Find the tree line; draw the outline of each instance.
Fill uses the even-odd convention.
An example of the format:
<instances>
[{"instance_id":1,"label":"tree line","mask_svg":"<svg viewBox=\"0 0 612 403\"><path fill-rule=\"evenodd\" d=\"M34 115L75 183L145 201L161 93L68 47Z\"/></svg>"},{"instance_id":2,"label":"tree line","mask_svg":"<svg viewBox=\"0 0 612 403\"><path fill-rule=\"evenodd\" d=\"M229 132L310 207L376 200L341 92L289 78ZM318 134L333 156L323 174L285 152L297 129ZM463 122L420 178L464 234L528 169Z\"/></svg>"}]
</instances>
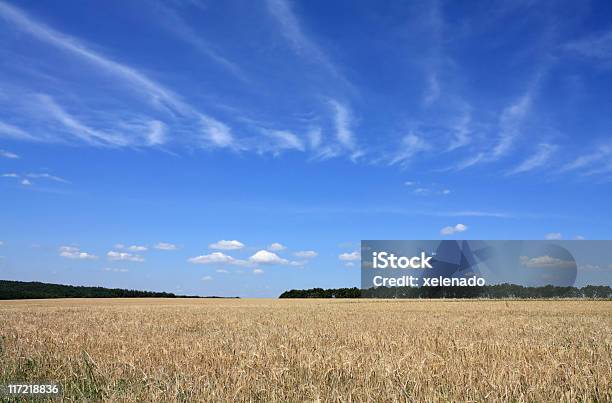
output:
<instances>
[{"instance_id":1,"label":"tree line","mask_svg":"<svg viewBox=\"0 0 612 403\"><path fill-rule=\"evenodd\" d=\"M37 299L60 298L140 298L144 297L149 298L170 298L189 297L187 296L178 296L172 293L161 292L143 291L124 289L113 289L100 287L75 286L34 282L27 282L0 280L0 300L15 299Z\"/></svg>"},{"instance_id":2,"label":"tree line","mask_svg":"<svg viewBox=\"0 0 612 403\"><path fill-rule=\"evenodd\" d=\"M488 285L477 287L380 287L367 289L351 288L324 289L318 288L299 290L294 289L282 293L278 298L486 298L495 299L508 298L531 299L568 298L612 299L612 288L608 286L601 286L589 285L581 288L575 287L561 287L549 285L538 287L527 287L519 285L504 283L506 284Z\"/></svg>"}]
</instances>

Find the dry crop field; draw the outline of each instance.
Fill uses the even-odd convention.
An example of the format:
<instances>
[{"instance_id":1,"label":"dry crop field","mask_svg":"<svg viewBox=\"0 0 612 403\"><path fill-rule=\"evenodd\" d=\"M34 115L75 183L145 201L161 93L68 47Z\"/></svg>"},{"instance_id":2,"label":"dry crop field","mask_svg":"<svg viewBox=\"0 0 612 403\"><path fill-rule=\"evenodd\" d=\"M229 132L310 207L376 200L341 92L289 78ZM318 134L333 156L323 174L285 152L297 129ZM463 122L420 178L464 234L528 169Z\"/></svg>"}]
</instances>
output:
<instances>
[{"instance_id":1,"label":"dry crop field","mask_svg":"<svg viewBox=\"0 0 612 403\"><path fill-rule=\"evenodd\" d=\"M176 401L482 401L612 401L612 301L438 301L416 300L302 300L76 299L72 300L0 301L0 382L53 380L63 385L65 400Z\"/></svg>"}]
</instances>

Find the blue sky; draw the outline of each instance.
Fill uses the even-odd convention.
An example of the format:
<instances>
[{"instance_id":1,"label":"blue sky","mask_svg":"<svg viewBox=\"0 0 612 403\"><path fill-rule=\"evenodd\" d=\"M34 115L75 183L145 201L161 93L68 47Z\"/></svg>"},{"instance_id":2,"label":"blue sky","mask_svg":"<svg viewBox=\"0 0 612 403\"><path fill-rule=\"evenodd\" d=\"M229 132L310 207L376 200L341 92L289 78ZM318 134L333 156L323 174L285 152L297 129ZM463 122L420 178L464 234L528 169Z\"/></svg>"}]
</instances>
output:
<instances>
[{"instance_id":1,"label":"blue sky","mask_svg":"<svg viewBox=\"0 0 612 403\"><path fill-rule=\"evenodd\" d=\"M468 2L340 2L275 0L246 2L171 1L155 3L141 1L67 2L0 1L0 278L160 290L205 295L276 296L287 288L355 286L359 284L358 249L360 239L607 239L611 238L612 131L612 2L519 1L490 3Z\"/></svg>"}]
</instances>

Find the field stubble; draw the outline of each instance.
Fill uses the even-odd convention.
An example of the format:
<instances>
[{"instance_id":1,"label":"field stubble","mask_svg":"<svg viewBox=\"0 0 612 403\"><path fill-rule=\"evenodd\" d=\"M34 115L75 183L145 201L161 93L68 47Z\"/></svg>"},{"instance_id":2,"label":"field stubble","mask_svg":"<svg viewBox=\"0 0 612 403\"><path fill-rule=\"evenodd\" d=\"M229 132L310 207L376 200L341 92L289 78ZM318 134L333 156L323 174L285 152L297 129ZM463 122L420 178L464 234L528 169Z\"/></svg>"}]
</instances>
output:
<instances>
[{"instance_id":1,"label":"field stubble","mask_svg":"<svg viewBox=\"0 0 612 403\"><path fill-rule=\"evenodd\" d=\"M55 381L63 385L65 400L179 401L250 401L500 401L612 401L612 301L509 301L345 300L263 300L109 299L97 300L0 301L0 384L18 381Z\"/></svg>"}]
</instances>

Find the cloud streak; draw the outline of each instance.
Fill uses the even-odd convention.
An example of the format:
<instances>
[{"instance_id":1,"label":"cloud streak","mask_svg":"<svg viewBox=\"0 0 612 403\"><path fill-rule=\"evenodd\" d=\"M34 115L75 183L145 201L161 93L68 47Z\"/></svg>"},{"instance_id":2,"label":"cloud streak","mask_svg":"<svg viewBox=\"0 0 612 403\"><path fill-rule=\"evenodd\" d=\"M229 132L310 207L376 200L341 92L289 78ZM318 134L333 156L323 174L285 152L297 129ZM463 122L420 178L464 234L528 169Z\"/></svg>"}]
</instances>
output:
<instances>
[{"instance_id":1,"label":"cloud streak","mask_svg":"<svg viewBox=\"0 0 612 403\"><path fill-rule=\"evenodd\" d=\"M218 147L229 147L234 145L234 139L228 126L214 118L198 111L180 98L177 94L135 69L105 56L91 49L76 38L66 35L31 18L17 8L0 1L0 18L4 19L20 30L43 42L55 47L90 63L101 71L119 78L120 82L150 101L152 105L181 116L200 120L205 134L212 144ZM108 133L90 127L83 123L60 107L50 96L43 95L41 99L42 105L50 115L70 130L72 134L91 145L103 145L124 146L133 143L121 135ZM163 122L152 119L149 123L149 133L147 137L147 144L153 146L162 144L166 142L166 128ZM32 140L34 138L22 130L7 124L0 123L0 135Z\"/></svg>"},{"instance_id":2,"label":"cloud streak","mask_svg":"<svg viewBox=\"0 0 612 403\"><path fill-rule=\"evenodd\" d=\"M189 108L170 91L136 70L106 57L90 49L76 39L61 33L43 24L32 19L16 8L0 1L0 16L20 29L41 41L73 54L120 78L138 92L146 94L152 102L165 104L178 111L184 112Z\"/></svg>"},{"instance_id":3,"label":"cloud streak","mask_svg":"<svg viewBox=\"0 0 612 403\"><path fill-rule=\"evenodd\" d=\"M267 130L263 133L275 142L270 146L273 152L277 153L283 150L288 150L305 151L305 147L303 141L296 135L288 131L276 130L269 131Z\"/></svg>"},{"instance_id":4,"label":"cloud streak","mask_svg":"<svg viewBox=\"0 0 612 403\"><path fill-rule=\"evenodd\" d=\"M403 137L400 144L399 150L392 158L389 163L390 165L401 164L405 164L409 162L413 157L420 153L431 149L431 145L424 139L420 136L416 134L411 132L411 133Z\"/></svg>"},{"instance_id":5,"label":"cloud streak","mask_svg":"<svg viewBox=\"0 0 612 403\"><path fill-rule=\"evenodd\" d=\"M303 58L308 61L317 63L322 66L334 76L341 79L345 82L345 79L341 76L336 67L318 45L305 34L298 19L291 8L290 3L286 0L267 0L267 7L270 14L276 21L280 27L280 31L296 55Z\"/></svg>"},{"instance_id":6,"label":"cloud streak","mask_svg":"<svg viewBox=\"0 0 612 403\"><path fill-rule=\"evenodd\" d=\"M18 159L20 158L19 155L15 154L15 153L0 149L0 157L6 158L9 159Z\"/></svg>"},{"instance_id":7,"label":"cloud streak","mask_svg":"<svg viewBox=\"0 0 612 403\"><path fill-rule=\"evenodd\" d=\"M490 158L494 161L507 153L520 133L521 124L529 112L532 102L532 96L530 91L521 97L514 103L505 108L501 114L499 124L500 128L499 141L493 149Z\"/></svg>"},{"instance_id":8,"label":"cloud streak","mask_svg":"<svg viewBox=\"0 0 612 403\"><path fill-rule=\"evenodd\" d=\"M16 126L5 123L0 121L0 137L22 140L31 141L37 141L38 139L20 128ZM0 5L1 8L1 2Z\"/></svg>"},{"instance_id":9,"label":"cloud streak","mask_svg":"<svg viewBox=\"0 0 612 403\"><path fill-rule=\"evenodd\" d=\"M535 153L513 169L507 172L507 175L511 175L528 172L546 165L552 156L557 150L559 146L544 143L538 145Z\"/></svg>"},{"instance_id":10,"label":"cloud streak","mask_svg":"<svg viewBox=\"0 0 612 403\"><path fill-rule=\"evenodd\" d=\"M159 15L157 19L164 28L173 35L191 46L237 78L245 83L249 81L244 71L240 68L238 64L221 55L218 50L215 50L211 44L195 32L175 10L165 6L160 2L153 4Z\"/></svg>"},{"instance_id":11,"label":"cloud streak","mask_svg":"<svg viewBox=\"0 0 612 403\"><path fill-rule=\"evenodd\" d=\"M347 106L335 100L329 100L330 104L334 113L334 121L336 133L335 134L337 140L341 146L349 150L354 150L355 146L355 142L354 135L351 129L352 120L351 117L351 113Z\"/></svg>"}]
</instances>

